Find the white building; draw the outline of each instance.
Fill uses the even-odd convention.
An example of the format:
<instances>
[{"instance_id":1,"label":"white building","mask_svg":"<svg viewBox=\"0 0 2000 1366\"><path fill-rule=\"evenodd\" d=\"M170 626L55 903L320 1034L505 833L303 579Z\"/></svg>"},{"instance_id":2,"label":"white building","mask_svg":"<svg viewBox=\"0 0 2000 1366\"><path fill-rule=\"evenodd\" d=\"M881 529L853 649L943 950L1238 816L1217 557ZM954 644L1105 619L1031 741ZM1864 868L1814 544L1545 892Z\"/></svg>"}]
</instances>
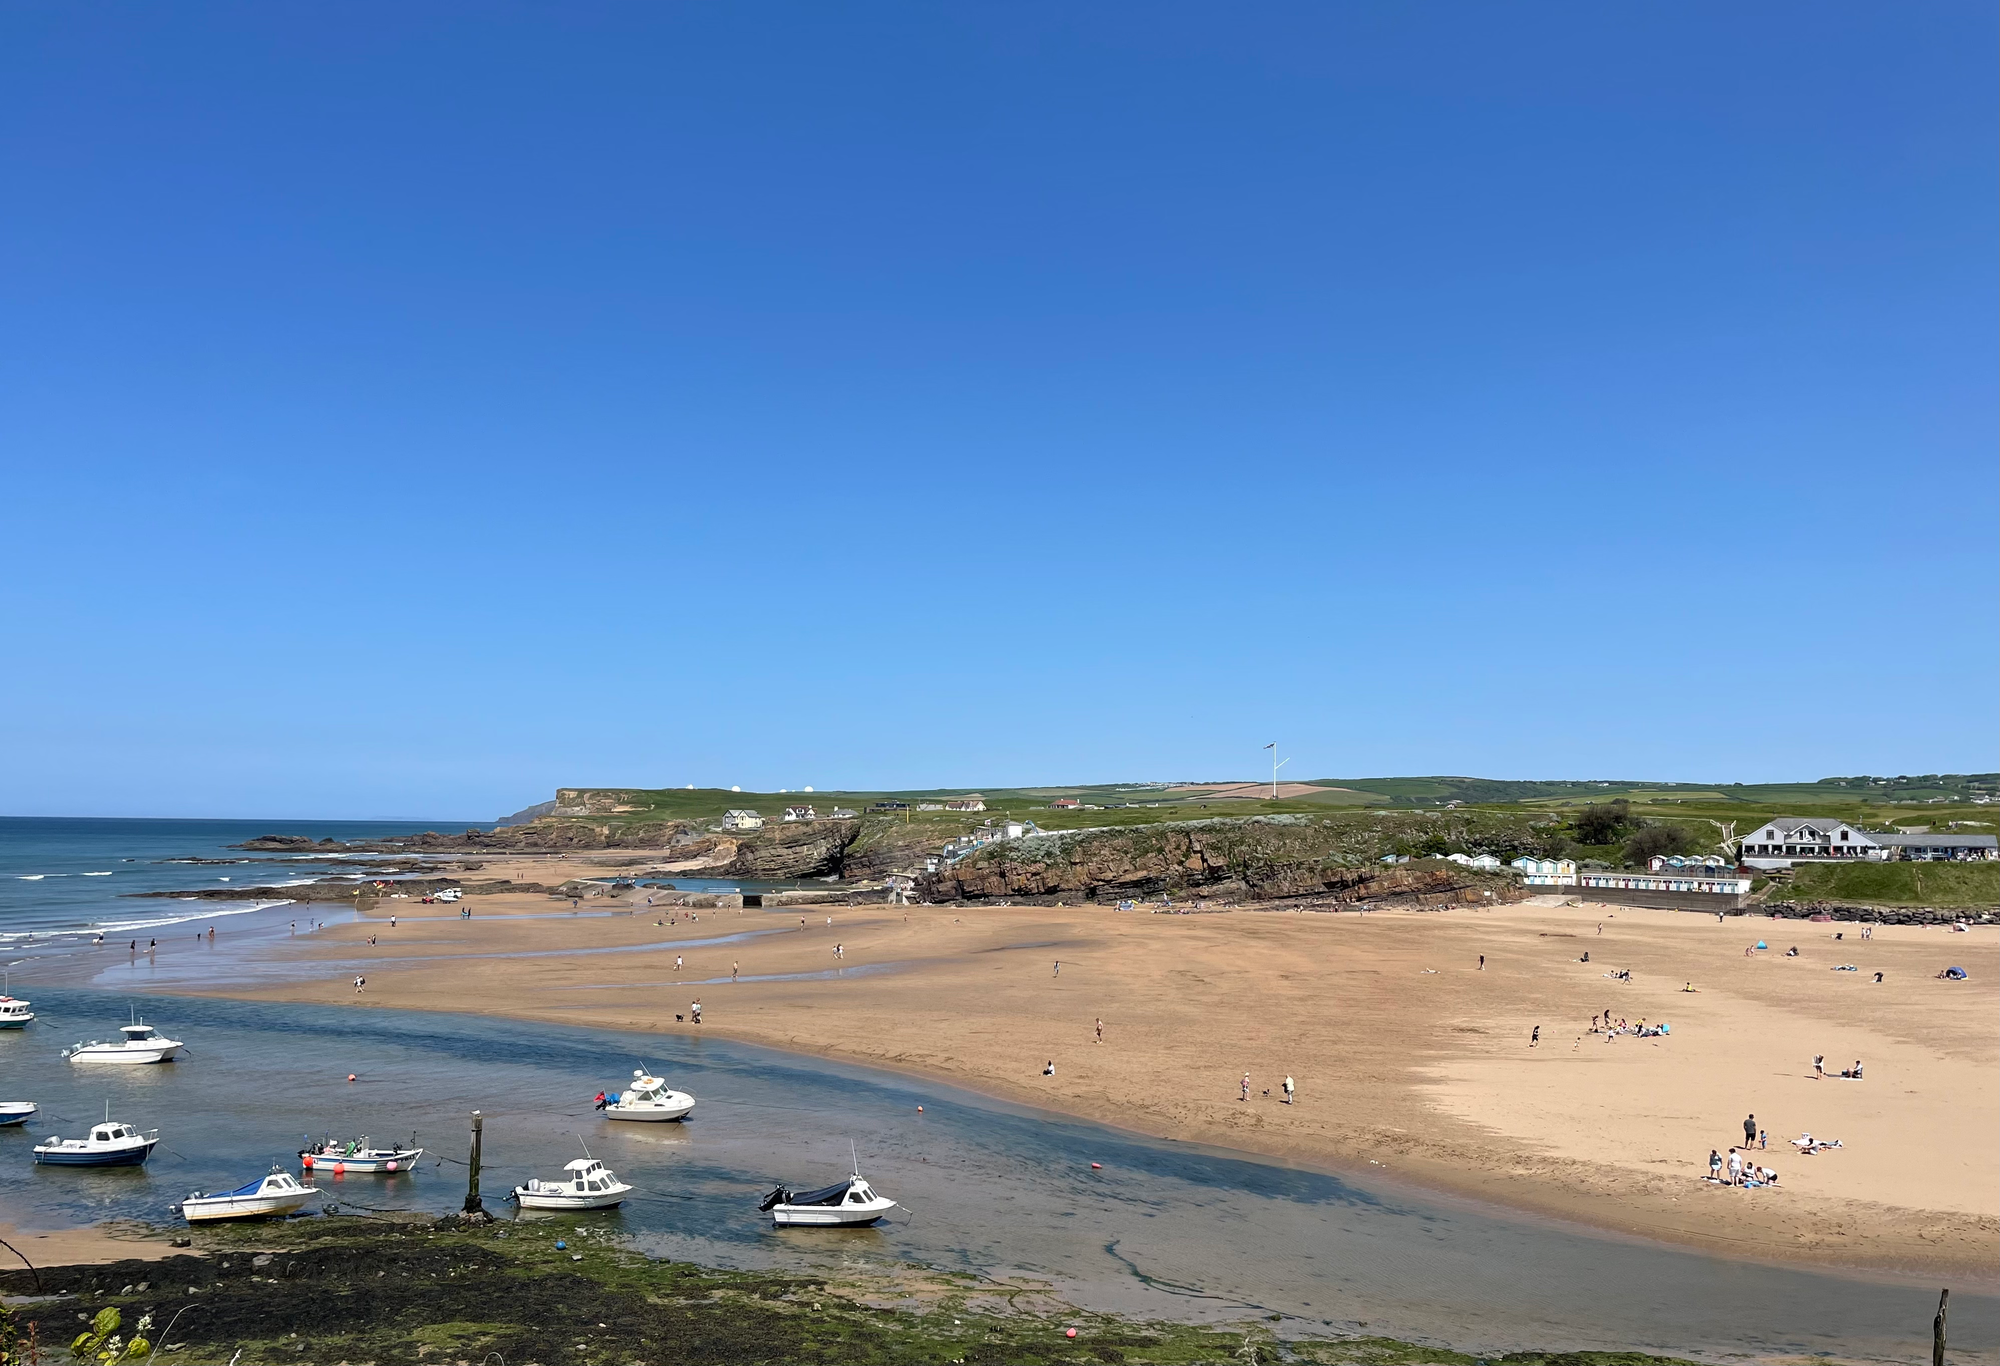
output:
<instances>
[{"instance_id":1,"label":"white building","mask_svg":"<svg viewBox=\"0 0 2000 1366\"><path fill-rule=\"evenodd\" d=\"M952 800L945 803L946 809L957 812L983 812L986 808L983 797L977 794L973 794L960 799Z\"/></svg>"},{"instance_id":2,"label":"white building","mask_svg":"<svg viewBox=\"0 0 2000 1366\"><path fill-rule=\"evenodd\" d=\"M1745 835L1740 849L1743 862L1755 868L1785 868L1800 860L1888 859L1892 853L1881 841L1882 837L1842 821L1792 817L1776 817Z\"/></svg>"},{"instance_id":3,"label":"white building","mask_svg":"<svg viewBox=\"0 0 2000 1366\"><path fill-rule=\"evenodd\" d=\"M1873 834L1872 838L1879 842L1892 858L1914 861L1983 861L2000 859L2000 837L1989 834L1916 833Z\"/></svg>"},{"instance_id":4,"label":"white building","mask_svg":"<svg viewBox=\"0 0 2000 1366\"><path fill-rule=\"evenodd\" d=\"M1448 860L1469 868L1485 871L1496 871L1502 866L1501 861L1495 856L1483 853L1473 856L1457 853L1452 853L1444 856Z\"/></svg>"},{"instance_id":5,"label":"white building","mask_svg":"<svg viewBox=\"0 0 2000 1366\"><path fill-rule=\"evenodd\" d=\"M814 821L818 818L815 809L810 805L802 806L788 806L785 810L782 818L784 822Z\"/></svg>"},{"instance_id":6,"label":"white building","mask_svg":"<svg viewBox=\"0 0 2000 1366\"><path fill-rule=\"evenodd\" d=\"M765 823L764 818L754 810L740 809L731 809L726 812L722 821L723 829L729 831L743 831L761 829Z\"/></svg>"},{"instance_id":7,"label":"white building","mask_svg":"<svg viewBox=\"0 0 2000 1366\"><path fill-rule=\"evenodd\" d=\"M1577 865L1573 860L1541 858L1523 856L1512 861L1511 866L1519 871L1525 884L1537 886L1577 886Z\"/></svg>"}]
</instances>

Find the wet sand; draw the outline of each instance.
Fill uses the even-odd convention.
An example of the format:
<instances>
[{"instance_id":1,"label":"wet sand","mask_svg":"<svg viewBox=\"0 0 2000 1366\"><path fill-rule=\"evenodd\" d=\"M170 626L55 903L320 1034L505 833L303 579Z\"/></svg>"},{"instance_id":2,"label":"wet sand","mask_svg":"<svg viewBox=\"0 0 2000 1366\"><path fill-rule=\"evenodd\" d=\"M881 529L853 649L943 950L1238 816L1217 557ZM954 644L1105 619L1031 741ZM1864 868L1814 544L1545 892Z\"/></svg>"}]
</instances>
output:
<instances>
[{"instance_id":1,"label":"wet sand","mask_svg":"<svg viewBox=\"0 0 2000 1366\"><path fill-rule=\"evenodd\" d=\"M811 907L690 912L643 906L646 894L584 903L581 916L546 896L472 897L470 921L453 908L384 900L358 922L282 943L250 981L213 983L207 994L465 1012L689 1034L690 1002L703 1001L706 1032L887 1067L1146 1133L1396 1178L1513 1207L1739 1257L1993 1279L2000 1259L2000 1040L1995 1031L2000 931L1886 927L1860 942L1857 927L1602 907L1334 915L1250 910L1190 916L1119 913L1107 907ZM1700 1181L1708 1151L1740 1142L1746 1112L1772 1136L1756 1160L1780 1171L1779 1188L1725 1189ZM1669 1038L1605 1040L1588 1026L1607 1007L1618 1017L1672 1022ZM1837 1152L1801 1158L1783 1142L1805 1131L1844 1142ZM1836 1070L1863 1060L1865 1082L1817 1078L1814 1053ZM1279 1082L1289 1072L1300 1084L1297 1104L1282 1104ZM1934 979L1947 963L1970 968L1969 983Z\"/></svg>"}]
</instances>

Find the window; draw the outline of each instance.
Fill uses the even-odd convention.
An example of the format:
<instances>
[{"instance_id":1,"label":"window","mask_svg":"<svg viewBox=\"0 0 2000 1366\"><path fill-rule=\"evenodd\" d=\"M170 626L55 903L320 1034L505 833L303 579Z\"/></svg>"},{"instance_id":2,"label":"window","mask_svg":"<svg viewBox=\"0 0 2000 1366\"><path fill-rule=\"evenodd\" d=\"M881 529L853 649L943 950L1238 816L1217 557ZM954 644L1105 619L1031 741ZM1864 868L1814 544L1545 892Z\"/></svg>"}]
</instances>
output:
<instances>
[{"instance_id":1,"label":"window","mask_svg":"<svg viewBox=\"0 0 2000 1366\"><path fill-rule=\"evenodd\" d=\"M1840 840L1844 842L1850 840L1850 832L1845 829L1842 829L1839 836Z\"/></svg>"}]
</instances>

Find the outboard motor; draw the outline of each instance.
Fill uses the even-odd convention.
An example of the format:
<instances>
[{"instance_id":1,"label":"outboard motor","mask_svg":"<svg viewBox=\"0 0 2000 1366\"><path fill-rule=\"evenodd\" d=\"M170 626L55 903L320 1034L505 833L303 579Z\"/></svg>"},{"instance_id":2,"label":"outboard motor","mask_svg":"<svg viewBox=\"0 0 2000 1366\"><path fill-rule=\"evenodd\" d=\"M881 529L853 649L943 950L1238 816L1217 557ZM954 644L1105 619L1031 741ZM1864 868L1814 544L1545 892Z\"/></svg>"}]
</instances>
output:
<instances>
[{"instance_id":1,"label":"outboard motor","mask_svg":"<svg viewBox=\"0 0 2000 1366\"><path fill-rule=\"evenodd\" d=\"M791 1195L788 1189L781 1186L764 1197L759 1207L759 1212L770 1212L776 1205L790 1203Z\"/></svg>"}]
</instances>

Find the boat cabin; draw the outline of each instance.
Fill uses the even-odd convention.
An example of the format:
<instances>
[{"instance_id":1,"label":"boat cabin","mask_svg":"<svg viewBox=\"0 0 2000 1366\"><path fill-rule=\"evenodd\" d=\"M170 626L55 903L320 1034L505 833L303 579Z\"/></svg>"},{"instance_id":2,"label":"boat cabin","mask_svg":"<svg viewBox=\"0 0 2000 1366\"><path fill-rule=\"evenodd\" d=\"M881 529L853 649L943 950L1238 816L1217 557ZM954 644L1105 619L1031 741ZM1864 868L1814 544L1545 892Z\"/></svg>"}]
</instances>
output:
<instances>
[{"instance_id":1,"label":"boat cabin","mask_svg":"<svg viewBox=\"0 0 2000 1366\"><path fill-rule=\"evenodd\" d=\"M570 1186L578 1193L602 1192L610 1189L616 1184L616 1178L600 1161L588 1158L573 1160L564 1167L570 1178Z\"/></svg>"},{"instance_id":2,"label":"boat cabin","mask_svg":"<svg viewBox=\"0 0 2000 1366\"><path fill-rule=\"evenodd\" d=\"M135 1044L151 1042L159 1038L157 1032L152 1026L141 1023L135 1023L120 1027L120 1031L128 1044Z\"/></svg>"},{"instance_id":3,"label":"boat cabin","mask_svg":"<svg viewBox=\"0 0 2000 1366\"><path fill-rule=\"evenodd\" d=\"M139 1139L143 1136L128 1125L120 1123L105 1123L94 1126L91 1131L89 1141L93 1143L113 1143L131 1139Z\"/></svg>"}]
</instances>

